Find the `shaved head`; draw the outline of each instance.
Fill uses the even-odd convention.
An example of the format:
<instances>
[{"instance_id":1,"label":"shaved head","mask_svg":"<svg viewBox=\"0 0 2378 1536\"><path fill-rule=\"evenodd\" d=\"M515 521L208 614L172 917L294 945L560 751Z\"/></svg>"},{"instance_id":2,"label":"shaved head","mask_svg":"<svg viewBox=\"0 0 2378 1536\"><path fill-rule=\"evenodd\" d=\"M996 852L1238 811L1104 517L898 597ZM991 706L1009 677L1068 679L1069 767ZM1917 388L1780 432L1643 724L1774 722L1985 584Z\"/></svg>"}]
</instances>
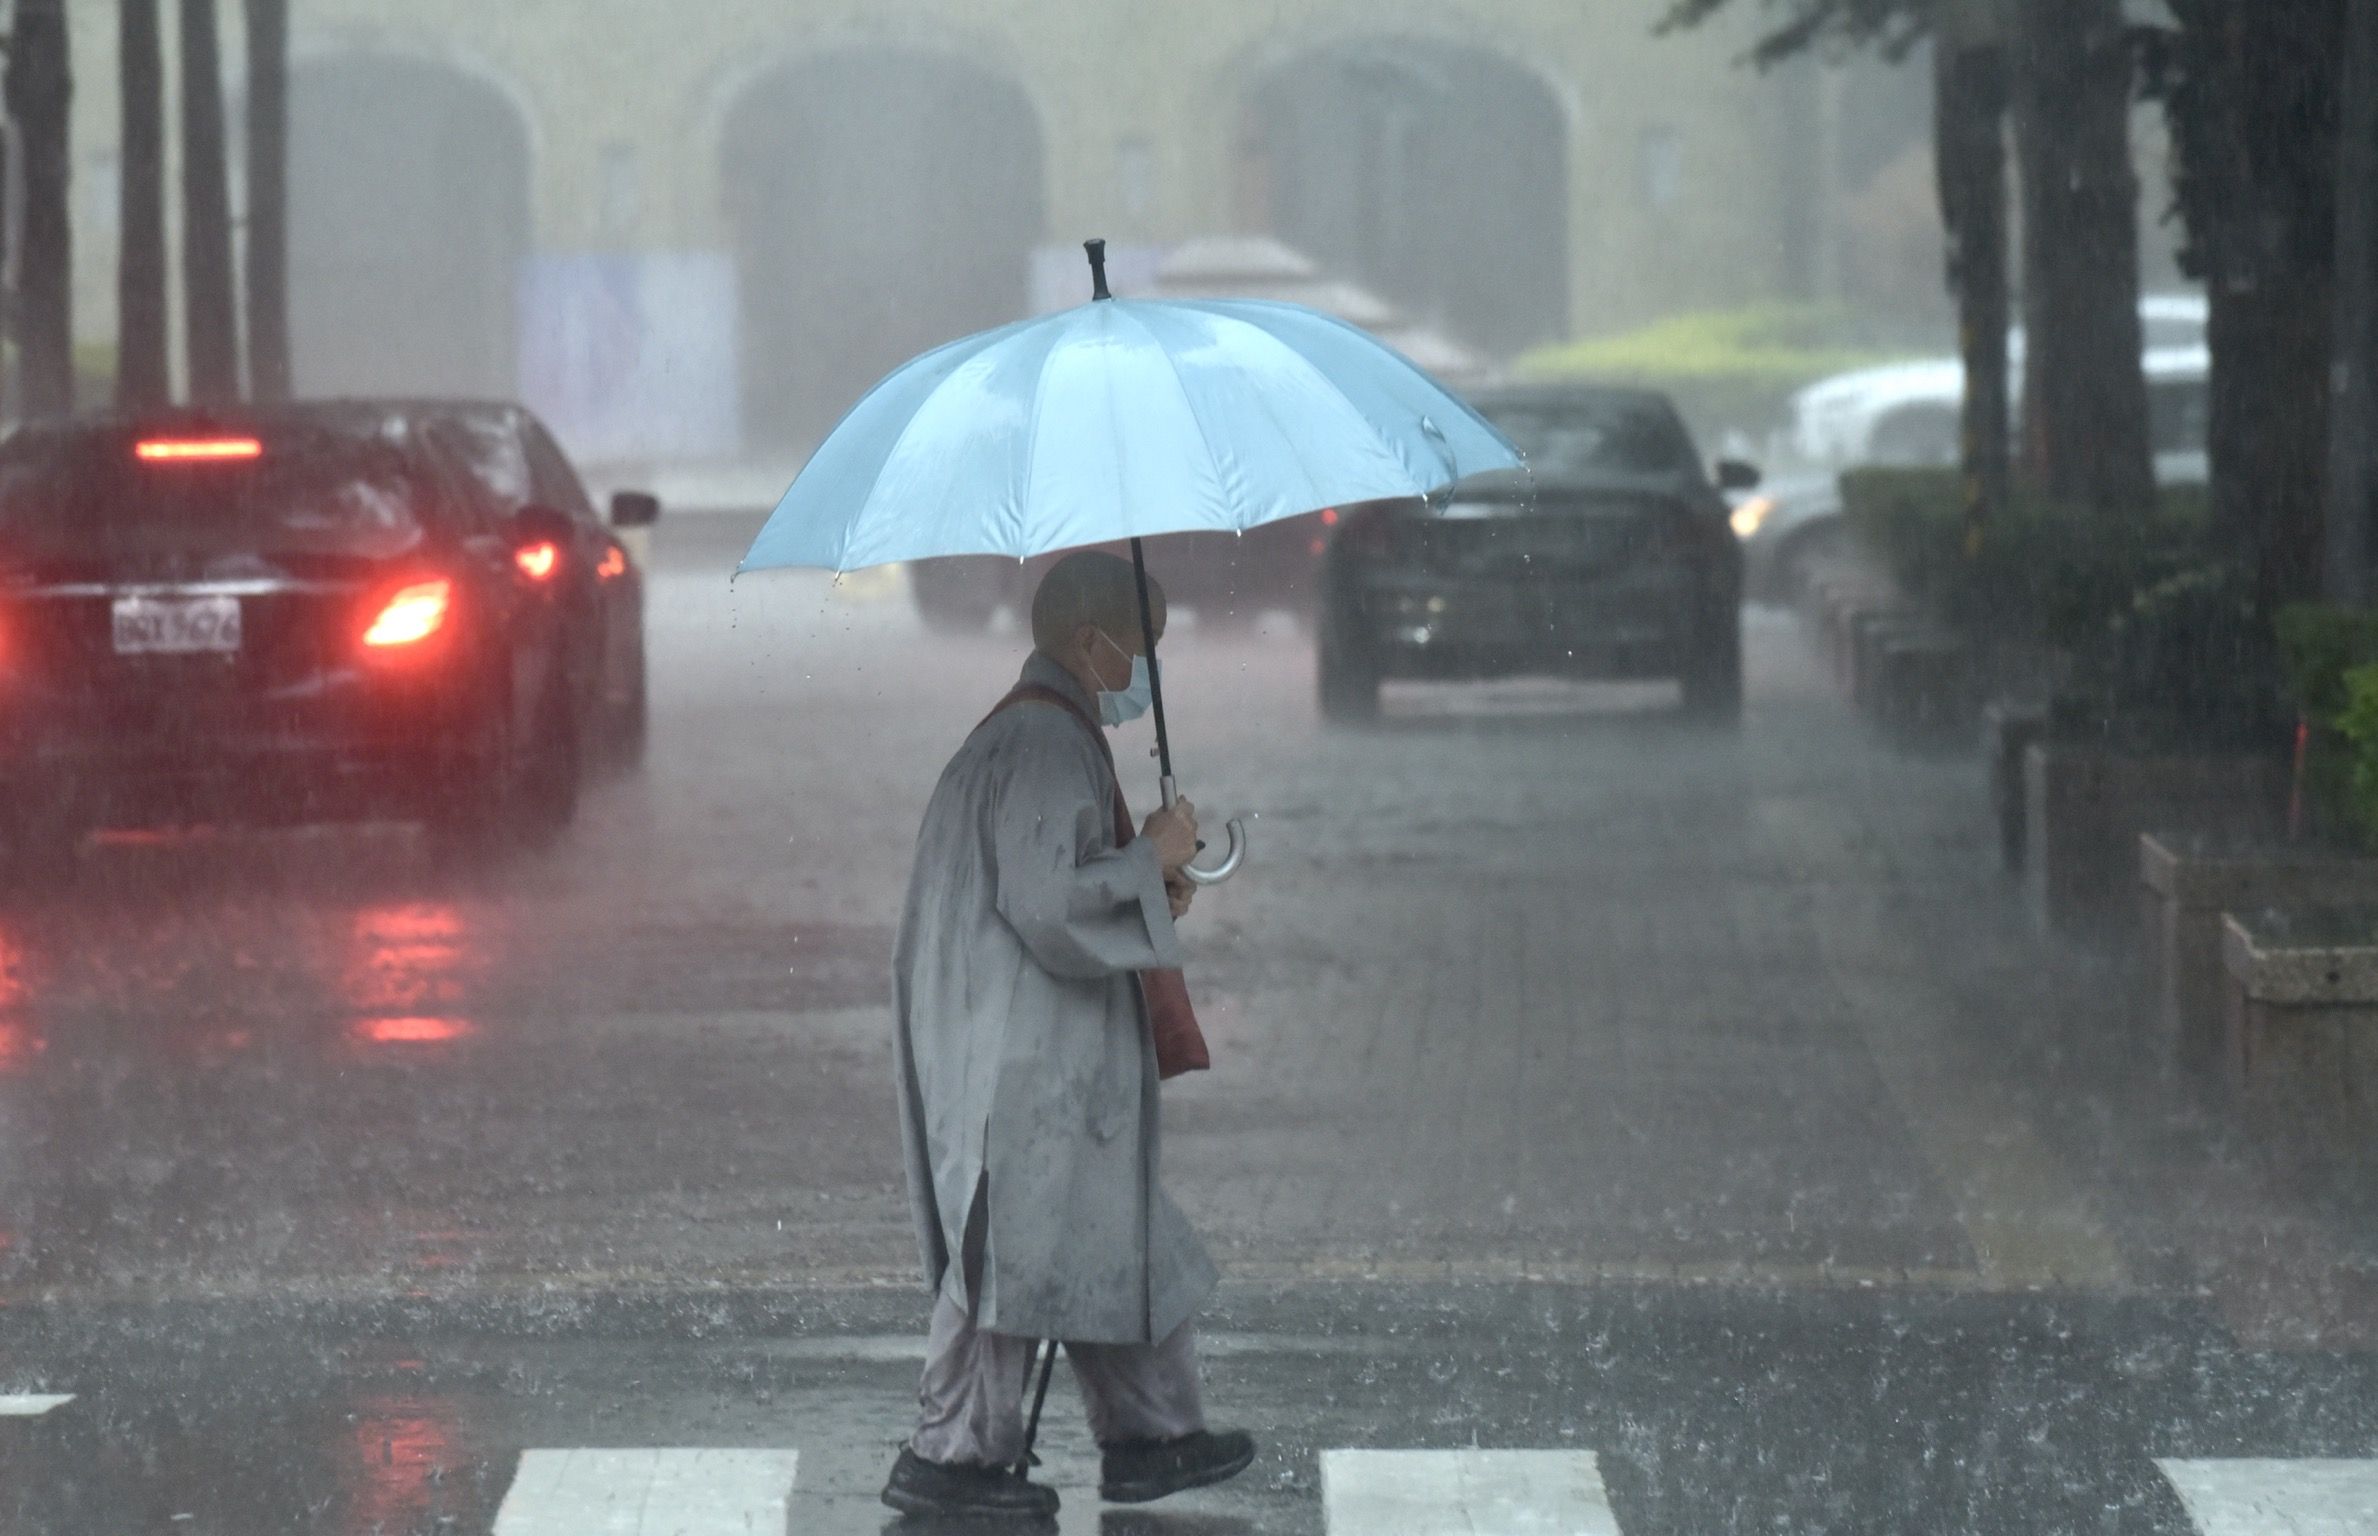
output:
<instances>
[{"instance_id":1,"label":"shaved head","mask_svg":"<svg viewBox=\"0 0 2378 1536\"><path fill-rule=\"evenodd\" d=\"M1096 627L1128 654L1138 654L1143 644L1136 574L1132 561L1101 551L1080 551L1059 559L1042 578L1032 604L1031 627L1035 648L1054 657L1068 654L1084 626ZM1149 578L1150 618L1159 637L1166 627L1167 603L1161 588Z\"/></svg>"}]
</instances>

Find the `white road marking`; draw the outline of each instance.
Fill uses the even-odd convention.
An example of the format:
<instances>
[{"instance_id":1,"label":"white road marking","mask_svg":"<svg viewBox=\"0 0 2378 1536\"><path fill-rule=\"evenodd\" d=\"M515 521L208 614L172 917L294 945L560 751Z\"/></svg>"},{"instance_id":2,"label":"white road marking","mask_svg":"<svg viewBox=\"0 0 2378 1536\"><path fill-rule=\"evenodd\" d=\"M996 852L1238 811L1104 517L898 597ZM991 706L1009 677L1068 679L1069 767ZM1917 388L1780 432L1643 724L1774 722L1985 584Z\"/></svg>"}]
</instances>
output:
<instances>
[{"instance_id":1,"label":"white road marking","mask_svg":"<svg viewBox=\"0 0 2378 1536\"><path fill-rule=\"evenodd\" d=\"M2179 1494L2201 1536L2378 1536L2378 1460L2310 1459L2162 1459L2156 1464Z\"/></svg>"},{"instance_id":2,"label":"white road marking","mask_svg":"<svg viewBox=\"0 0 2378 1536\"><path fill-rule=\"evenodd\" d=\"M0 1394L0 1417L39 1417L73 1400L72 1394L43 1395L39 1394Z\"/></svg>"},{"instance_id":3,"label":"white road marking","mask_svg":"<svg viewBox=\"0 0 2378 1536\"><path fill-rule=\"evenodd\" d=\"M1321 1458L1325 1520L1330 1536L1618 1536L1620 1529L1608 1503L1596 1456L1592 1452L1504 1450L1329 1450Z\"/></svg>"},{"instance_id":4,"label":"white road marking","mask_svg":"<svg viewBox=\"0 0 2378 1536\"><path fill-rule=\"evenodd\" d=\"M796 1450L635 1449L533 1449L522 1451L518 1470L496 1518L493 1536L778 1536L787 1529L787 1507L797 1472Z\"/></svg>"}]
</instances>

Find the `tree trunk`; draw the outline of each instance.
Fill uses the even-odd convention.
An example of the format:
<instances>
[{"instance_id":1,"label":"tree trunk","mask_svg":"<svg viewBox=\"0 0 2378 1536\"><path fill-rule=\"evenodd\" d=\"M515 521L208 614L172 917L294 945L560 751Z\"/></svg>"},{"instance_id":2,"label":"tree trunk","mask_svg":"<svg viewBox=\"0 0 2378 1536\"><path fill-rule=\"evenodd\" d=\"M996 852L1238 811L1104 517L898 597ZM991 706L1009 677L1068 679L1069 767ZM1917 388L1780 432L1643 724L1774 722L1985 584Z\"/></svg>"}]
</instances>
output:
<instances>
[{"instance_id":1,"label":"tree trunk","mask_svg":"<svg viewBox=\"0 0 2378 1536\"><path fill-rule=\"evenodd\" d=\"M2022 471L2026 485L2048 499L2114 517L2140 517L2154 505L2155 492L2139 311L2138 192L2128 139L2133 65L2119 0L2016 0L2012 59L2014 111L2022 169L2025 336Z\"/></svg>"},{"instance_id":2,"label":"tree trunk","mask_svg":"<svg viewBox=\"0 0 2378 1536\"><path fill-rule=\"evenodd\" d=\"M184 274L190 397L196 403L236 401L240 393L237 314L229 204L226 135L215 0L180 0L184 223Z\"/></svg>"},{"instance_id":3,"label":"tree trunk","mask_svg":"<svg viewBox=\"0 0 2378 1536\"><path fill-rule=\"evenodd\" d=\"M2005 507L2010 469L2010 372L2008 334L2011 314L2005 138L2006 89L2004 51L2000 46L1956 46L1944 38L1936 43L1936 160L1941 206L1950 241L1948 283L1957 300L1965 385L1961 439L1969 541L1980 538L1984 526Z\"/></svg>"},{"instance_id":4,"label":"tree trunk","mask_svg":"<svg viewBox=\"0 0 2378 1536\"><path fill-rule=\"evenodd\" d=\"M287 281L288 254L287 166L288 0L246 0L248 62L246 308L248 331L248 357L253 395L260 400L286 400L292 388Z\"/></svg>"},{"instance_id":5,"label":"tree trunk","mask_svg":"<svg viewBox=\"0 0 2378 1536\"><path fill-rule=\"evenodd\" d=\"M13 319L20 350L25 415L62 415L73 409L75 384L72 333L72 254L69 209L71 72L64 0L18 0L5 80L7 106L20 136L24 186L19 275Z\"/></svg>"},{"instance_id":6,"label":"tree trunk","mask_svg":"<svg viewBox=\"0 0 2378 1536\"><path fill-rule=\"evenodd\" d=\"M2344 49L2338 167L2337 322L2326 535L2325 595L2333 602L2362 607L2371 599L2372 520L2378 509L2378 5L2362 4L2350 7Z\"/></svg>"},{"instance_id":7,"label":"tree trunk","mask_svg":"<svg viewBox=\"0 0 2378 1536\"><path fill-rule=\"evenodd\" d=\"M151 409L170 401L164 146L164 69L161 49L159 0L120 0L120 51L122 127L121 178L121 244L118 279L119 329L116 399L127 410Z\"/></svg>"},{"instance_id":8,"label":"tree trunk","mask_svg":"<svg viewBox=\"0 0 2378 1536\"><path fill-rule=\"evenodd\" d=\"M2254 570L2258 598L2268 607L2314 595L2320 588L2336 313L2338 98L2342 68L2344 0L2262 0L2252 8L2196 0L2181 5L2184 90L2172 110L2191 245L2187 260L2210 292L2213 361L2209 441L2214 519L2225 545Z\"/></svg>"}]
</instances>

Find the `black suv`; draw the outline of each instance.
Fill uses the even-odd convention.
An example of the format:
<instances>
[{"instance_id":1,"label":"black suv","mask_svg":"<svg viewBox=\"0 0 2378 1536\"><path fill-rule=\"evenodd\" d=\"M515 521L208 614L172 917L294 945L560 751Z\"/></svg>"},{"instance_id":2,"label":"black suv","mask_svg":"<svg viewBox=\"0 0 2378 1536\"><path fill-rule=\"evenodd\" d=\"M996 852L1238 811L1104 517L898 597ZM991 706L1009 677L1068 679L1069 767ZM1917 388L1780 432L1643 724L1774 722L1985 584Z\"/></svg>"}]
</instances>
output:
<instances>
[{"instance_id":1,"label":"black suv","mask_svg":"<svg viewBox=\"0 0 2378 1536\"><path fill-rule=\"evenodd\" d=\"M609 687L599 620L603 575L576 520L546 505L506 506L451 449L396 415L348 403L207 416L101 417L24 428L0 446L0 850L21 865L64 866L82 833L101 826L416 818L474 848L553 835L571 819Z\"/></svg>"},{"instance_id":2,"label":"black suv","mask_svg":"<svg viewBox=\"0 0 2378 1536\"><path fill-rule=\"evenodd\" d=\"M1742 557L1719 486L1701 466L1689 432L1666 397L1645 391L1569 385L1504 388L1480 394L1474 406L1527 455L1527 470L1468 479L1437 497L1342 509L1325 555L1319 630L1319 696L1324 715L1339 721L1375 718L1384 678L1477 679L1527 674L1579 679L1677 678L1688 712L1731 720L1740 713ZM1717 478L1728 489L1756 485L1756 470L1726 463Z\"/></svg>"}]
</instances>

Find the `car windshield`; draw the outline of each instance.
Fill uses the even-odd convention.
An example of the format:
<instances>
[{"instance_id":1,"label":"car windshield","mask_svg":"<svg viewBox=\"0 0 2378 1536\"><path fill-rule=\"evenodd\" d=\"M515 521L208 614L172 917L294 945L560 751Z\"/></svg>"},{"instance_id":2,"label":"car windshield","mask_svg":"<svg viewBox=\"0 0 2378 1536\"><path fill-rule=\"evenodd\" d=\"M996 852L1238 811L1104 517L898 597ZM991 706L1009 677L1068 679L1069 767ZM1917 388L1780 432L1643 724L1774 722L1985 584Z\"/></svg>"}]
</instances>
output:
<instances>
[{"instance_id":1,"label":"car windshield","mask_svg":"<svg viewBox=\"0 0 2378 1536\"><path fill-rule=\"evenodd\" d=\"M0 547L35 558L68 557L101 549L174 547L202 553L313 553L385 558L412 548L422 537L421 507L429 489L403 453L391 445L340 438L265 441L251 458L194 456L143 458L128 438L109 436L17 445L0 454Z\"/></svg>"},{"instance_id":2,"label":"car windshield","mask_svg":"<svg viewBox=\"0 0 2378 1536\"><path fill-rule=\"evenodd\" d=\"M1522 451L1532 472L1540 479L1624 479L1694 473L1695 456L1690 439L1672 411L1656 399L1621 395L1581 395L1558 399L1484 400L1477 409Z\"/></svg>"}]
</instances>

